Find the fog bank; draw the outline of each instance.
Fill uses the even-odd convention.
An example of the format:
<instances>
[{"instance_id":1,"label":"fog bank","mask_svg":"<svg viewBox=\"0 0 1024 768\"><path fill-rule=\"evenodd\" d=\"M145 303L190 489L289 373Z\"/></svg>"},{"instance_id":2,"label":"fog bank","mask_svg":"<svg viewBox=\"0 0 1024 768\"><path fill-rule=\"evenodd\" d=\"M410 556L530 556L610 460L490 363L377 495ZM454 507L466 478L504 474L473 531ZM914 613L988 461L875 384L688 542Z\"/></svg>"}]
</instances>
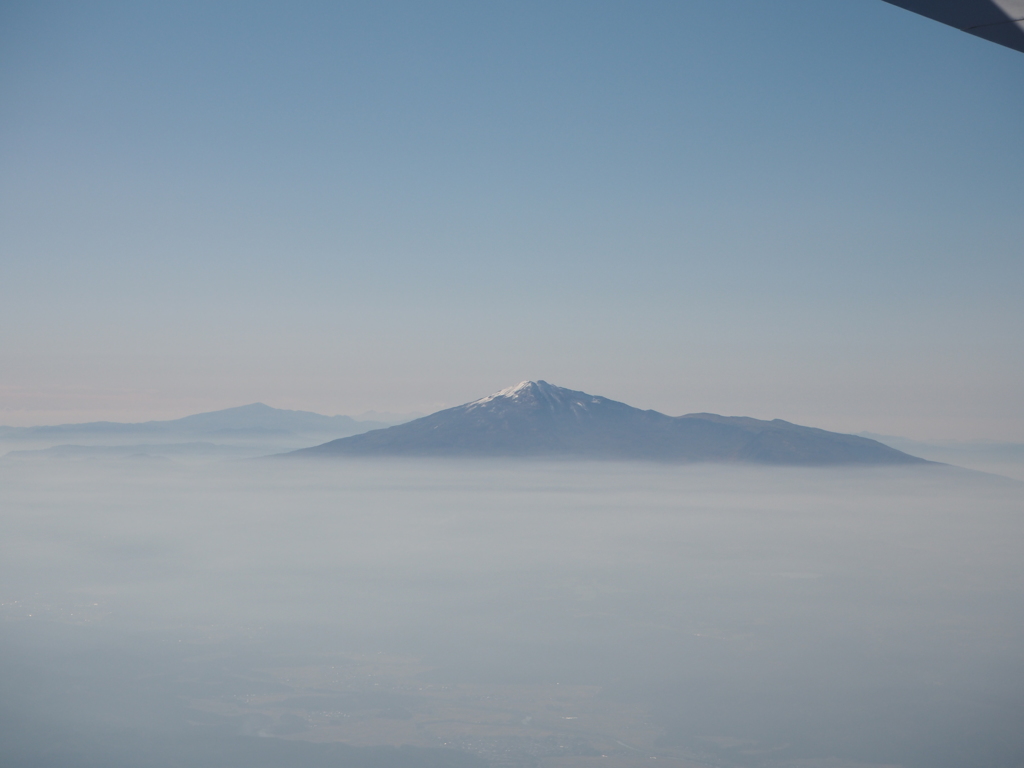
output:
<instances>
[{"instance_id":1,"label":"fog bank","mask_svg":"<svg viewBox=\"0 0 1024 768\"><path fill-rule=\"evenodd\" d=\"M565 462L430 461L236 462L191 466L155 459L7 460L0 461L0 634L2 645L0 762L14 765L173 765L391 765L626 766L644 764L746 766L1006 766L1024 762L1024 570L1019 553L1024 524L1021 483L940 467L826 470Z\"/></svg>"}]
</instances>

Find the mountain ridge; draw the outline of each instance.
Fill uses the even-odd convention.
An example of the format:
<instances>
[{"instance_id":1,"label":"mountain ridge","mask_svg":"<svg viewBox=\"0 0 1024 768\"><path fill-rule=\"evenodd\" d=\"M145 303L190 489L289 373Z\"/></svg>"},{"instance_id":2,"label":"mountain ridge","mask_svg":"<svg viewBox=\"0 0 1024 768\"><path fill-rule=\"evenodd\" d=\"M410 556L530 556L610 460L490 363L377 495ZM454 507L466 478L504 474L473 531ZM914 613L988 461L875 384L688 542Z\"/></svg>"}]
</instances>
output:
<instances>
[{"instance_id":1,"label":"mountain ridge","mask_svg":"<svg viewBox=\"0 0 1024 768\"><path fill-rule=\"evenodd\" d=\"M161 434L208 435L285 434L299 432L306 434L353 434L359 431L390 426L382 422L360 421L344 415L328 416L306 411L279 409L257 402L245 405L190 415L176 419L139 422L120 422L104 421L24 427L0 426L0 438L9 439L36 438L81 435L144 435Z\"/></svg>"}]
</instances>

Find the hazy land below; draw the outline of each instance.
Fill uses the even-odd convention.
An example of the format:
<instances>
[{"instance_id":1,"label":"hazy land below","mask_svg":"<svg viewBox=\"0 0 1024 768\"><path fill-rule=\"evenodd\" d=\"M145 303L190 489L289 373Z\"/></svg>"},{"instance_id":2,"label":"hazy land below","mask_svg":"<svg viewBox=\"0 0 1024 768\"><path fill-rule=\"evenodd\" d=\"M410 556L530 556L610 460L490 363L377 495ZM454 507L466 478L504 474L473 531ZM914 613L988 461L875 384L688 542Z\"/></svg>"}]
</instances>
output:
<instances>
[{"instance_id":1,"label":"hazy land below","mask_svg":"<svg viewBox=\"0 0 1024 768\"><path fill-rule=\"evenodd\" d=\"M1007 766L1024 761L1024 564L1018 554L1024 526L1019 482L937 466L825 469L626 463L406 460L242 461L184 465L165 459L24 460L0 460L0 708L0 761L7 765L327 765L630 766L644 764L738 766Z\"/></svg>"}]
</instances>

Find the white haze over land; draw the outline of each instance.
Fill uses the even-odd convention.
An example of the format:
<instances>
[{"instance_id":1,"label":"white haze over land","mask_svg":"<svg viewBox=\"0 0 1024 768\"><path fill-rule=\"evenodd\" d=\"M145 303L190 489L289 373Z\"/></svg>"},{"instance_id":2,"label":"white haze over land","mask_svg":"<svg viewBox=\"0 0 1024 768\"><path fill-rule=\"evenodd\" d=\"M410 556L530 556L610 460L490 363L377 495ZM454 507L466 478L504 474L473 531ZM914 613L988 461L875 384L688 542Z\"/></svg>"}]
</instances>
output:
<instances>
[{"instance_id":1,"label":"white haze over land","mask_svg":"<svg viewBox=\"0 0 1024 768\"><path fill-rule=\"evenodd\" d=\"M14 766L327 765L471 765L610 768L645 765L821 768L1015 766L1024 762L1024 633L1023 484L947 467L814 470L739 466L487 461L238 461L183 465L164 458L80 459L6 457L0 465L0 764Z\"/></svg>"}]
</instances>

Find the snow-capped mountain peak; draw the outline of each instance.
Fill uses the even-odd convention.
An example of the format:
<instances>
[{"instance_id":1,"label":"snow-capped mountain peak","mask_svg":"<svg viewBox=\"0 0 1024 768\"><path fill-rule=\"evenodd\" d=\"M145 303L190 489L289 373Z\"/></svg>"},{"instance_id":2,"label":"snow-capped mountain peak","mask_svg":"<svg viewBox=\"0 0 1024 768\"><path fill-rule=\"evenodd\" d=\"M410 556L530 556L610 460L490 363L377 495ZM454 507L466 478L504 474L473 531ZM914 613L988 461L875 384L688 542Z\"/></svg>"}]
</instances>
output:
<instances>
[{"instance_id":1,"label":"snow-capped mountain peak","mask_svg":"<svg viewBox=\"0 0 1024 768\"><path fill-rule=\"evenodd\" d=\"M468 407L484 404L500 398L504 398L517 399L524 393L529 391L537 383L530 381L523 381L516 385L501 390L467 404Z\"/></svg>"},{"instance_id":2,"label":"snow-capped mountain peak","mask_svg":"<svg viewBox=\"0 0 1024 768\"><path fill-rule=\"evenodd\" d=\"M524 381L462 406L461 408L468 411L484 406L526 405L537 406L581 408L586 409L587 403L597 403L603 399L552 385L542 380Z\"/></svg>"},{"instance_id":3,"label":"snow-capped mountain peak","mask_svg":"<svg viewBox=\"0 0 1024 768\"><path fill-rule=\"evenodd\" d=\"M868 439L808 428L782 422L701 414L674 417L579 391L561 388L539 380L525 381L464 405L456 406L404 424L334 441L298 452L309 455L504 456L514 457L541 456L672 461L745 461L761 463L806 465L916 463L922 461Z\"/></svg>"}]
</instances>

